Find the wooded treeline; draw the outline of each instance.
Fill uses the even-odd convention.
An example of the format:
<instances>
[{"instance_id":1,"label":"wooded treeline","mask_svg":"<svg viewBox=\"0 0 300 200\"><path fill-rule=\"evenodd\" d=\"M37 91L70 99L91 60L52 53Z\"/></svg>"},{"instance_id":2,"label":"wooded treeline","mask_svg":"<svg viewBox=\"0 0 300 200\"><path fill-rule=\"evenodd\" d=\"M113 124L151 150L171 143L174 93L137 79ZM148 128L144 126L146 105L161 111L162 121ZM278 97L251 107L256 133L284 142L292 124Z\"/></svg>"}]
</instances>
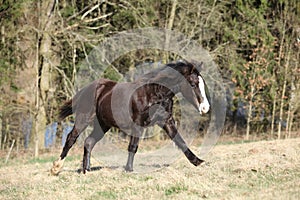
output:
<instances>
[{"instance_id":1,"label":"wooded treeline","mask_svg":"<svg viewBox=\"0 0 300 200\"><path fill-rule=\"evenodd\" d=\"M184 0L109 0L45 0L41 1L31 0L0 0L0 87L1 91L0 110L0 148L9 148L14 140L20 149L27 145L43 149L46 125L57 121L57 111L62 102L72 96L74 91L73 87L77 71L77 64L86 59L89 52L103 40L121 31L147 27L157 27L179 31L208 50L218 65L228 91L228 113L224 133L229 134L243 134L247 139L251 139L251 135L262 135L272 138L294 137L299 132L300 112L299 108L300 90L300 2L296 0ZM126 54L113 63L113 68L124 74L131 68L143 62L167 62L178 59L178 55L157 50L141 50ZM109 78L118 79L112 69L103 75Z\"/></svg>"}]
</instances>

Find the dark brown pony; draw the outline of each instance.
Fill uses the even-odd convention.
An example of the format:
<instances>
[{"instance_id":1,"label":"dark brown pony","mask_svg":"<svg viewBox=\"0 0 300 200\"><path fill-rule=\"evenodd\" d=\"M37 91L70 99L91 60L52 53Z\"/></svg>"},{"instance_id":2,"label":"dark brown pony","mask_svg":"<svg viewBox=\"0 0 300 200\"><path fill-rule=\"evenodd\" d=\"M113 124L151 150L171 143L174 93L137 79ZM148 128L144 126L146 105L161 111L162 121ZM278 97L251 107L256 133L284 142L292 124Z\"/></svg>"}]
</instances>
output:
<instances>
[{"instance_id":1,"label":"dark brown pony","mask_svg":"<svg viewBox=\"0 0 300 200\"><path fill-rule=\"evenodd\" d=\"M106 79L100 79L93 82L81 90L70 100L63 105L60 112L60 118L63 119L72 114L76 114L75 123L72 131L68 134L67 139L59 159L53 163L51 174L58 174L63 165L63 162L68 152L80 134L91 123L95 124L92 132L86 139L84 144L83 167L83 174L90 170L90 158L91 152L94 146L104 135L111 127L116 127L130 135L130 141L128 147L128 160L125 169L127 171L133 171L133 160L138 148L139 139L144 128L156 124L161 127L174 142L178 146L193 165L197 166L203 162L188 147L176 128L174 119L172 115L173 99L176 93L181 93L200 113L206 113L209 109L209 104L205 93L204 82L198 70L202 67L202 63L197 66L191 63L182 61L174 63L170 63L160 68L154 70L142 76L137 80L133 82L119 83Z\"/></svg>"}]
</instances>

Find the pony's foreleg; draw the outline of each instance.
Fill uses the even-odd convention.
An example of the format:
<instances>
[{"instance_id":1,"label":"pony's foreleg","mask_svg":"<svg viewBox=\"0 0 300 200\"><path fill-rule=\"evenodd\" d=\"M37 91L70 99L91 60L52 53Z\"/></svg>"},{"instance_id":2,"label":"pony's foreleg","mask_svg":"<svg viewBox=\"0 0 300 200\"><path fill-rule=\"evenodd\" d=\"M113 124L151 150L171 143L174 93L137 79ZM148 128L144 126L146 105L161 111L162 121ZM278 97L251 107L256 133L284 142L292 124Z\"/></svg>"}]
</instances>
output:
<instances>
[{"instance_id":1,"label":"pony's foreleg","mask_svg":"<svg viewBox=\"0 0 300 200\"><path fill-rule=\"evenodd\" d=\"M127 163L125 167L125 171L130 172L134 171L133 170L133 163L134 157L138 149L139 137L131 136L130 137L130 141L128 147L128 158Z\"/></svg>"},{"instance_id":2,"label":"pony's foreleg","mask_svg":"<svg viewBox=\"0 0 300 200\"><path fill-rule=\"evenodd\" d=\"M175 127L175 122L173 118L168 119L165 124L161 126L166 132L168 135L173 141L182 151L190 162L194 165L197 166L204 162L204 161L200 159L190 150L181 136L177 130L176 125Z\"/></svg>"},{"instance_id":3,"label":"pony's foreleg","mask_svg":"<svg viewBox=\"0 0 300 200\"><path fill-rule=\"evenodd\" d=\"M85 140L84 146L83 165L83 172L85 175L86 171L90 171L90 160L91 152L96 143L103 138L104 134L109 130L109 127L103 126L101 127L97 119L94 123L94 128L92 132Z\"/></svg>"}]
</instances>

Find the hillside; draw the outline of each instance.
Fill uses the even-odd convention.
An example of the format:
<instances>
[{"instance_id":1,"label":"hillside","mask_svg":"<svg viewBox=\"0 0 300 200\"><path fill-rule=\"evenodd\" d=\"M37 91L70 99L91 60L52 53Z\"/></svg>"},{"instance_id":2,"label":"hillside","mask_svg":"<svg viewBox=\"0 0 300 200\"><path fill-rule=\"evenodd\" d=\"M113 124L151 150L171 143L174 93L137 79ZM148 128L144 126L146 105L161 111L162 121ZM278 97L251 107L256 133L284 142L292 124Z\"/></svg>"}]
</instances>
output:
<instances>
[{"instance_id":1,"label":"hillside","mask_svg":"<svg viewBox=\"0 0 300 200\"><path fill-rule=\"evenodd\" d=\"M78 173L81 163L81 156L82 152L74 149L65 164L64 171L58 176L49 176L49 170L52 165L52 161L56 158L57 152L47 153L37 160L15 158L11 160L5 166L3 157L0 167L0 199L116 199L157 199L273 199L299 199L300 195L300 138L275 141L266 141L238 144L217 145L206 159L207 163L199 167L192 166L183 156L169 166L160 168L150 173L126 173L122 171L123 162L118 166L111 166L105 167L95 159L91 160L95 170L85 175Z\"/></svg>"}]
</instances>

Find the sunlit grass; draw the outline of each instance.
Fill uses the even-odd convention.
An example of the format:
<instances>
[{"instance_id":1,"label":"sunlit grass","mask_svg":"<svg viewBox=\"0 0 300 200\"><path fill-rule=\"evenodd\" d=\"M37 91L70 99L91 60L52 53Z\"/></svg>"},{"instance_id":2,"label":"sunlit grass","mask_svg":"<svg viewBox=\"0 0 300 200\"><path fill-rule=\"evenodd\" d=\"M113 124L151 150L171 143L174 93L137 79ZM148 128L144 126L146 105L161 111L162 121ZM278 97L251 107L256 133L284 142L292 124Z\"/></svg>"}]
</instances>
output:
<instances>
[{"instance_id":1,"label":"sunlit grass","mask_svg":"<svg viewBox=\"0 0 300 200\"><path fill-rule=\"evenodd\" d=\"M57 176L50 176L49 173L53 160L57 159L56 155L46 154L37 159L14 158L0 168L0 199L113 199L211 199L279 199L283 197L287 199L297 199L300 194L300 158L299 139L292 140L270 141L225 145L218 145L206 159L208 163L199 167L195 167L188 162L184 156L171 165L160 170L149 173L125 173L122 167L116 168L102 167L85 175L77 171L81 166L82 152L72 153L66 160L64 170Z\"/></svg>"}]
</instances>

